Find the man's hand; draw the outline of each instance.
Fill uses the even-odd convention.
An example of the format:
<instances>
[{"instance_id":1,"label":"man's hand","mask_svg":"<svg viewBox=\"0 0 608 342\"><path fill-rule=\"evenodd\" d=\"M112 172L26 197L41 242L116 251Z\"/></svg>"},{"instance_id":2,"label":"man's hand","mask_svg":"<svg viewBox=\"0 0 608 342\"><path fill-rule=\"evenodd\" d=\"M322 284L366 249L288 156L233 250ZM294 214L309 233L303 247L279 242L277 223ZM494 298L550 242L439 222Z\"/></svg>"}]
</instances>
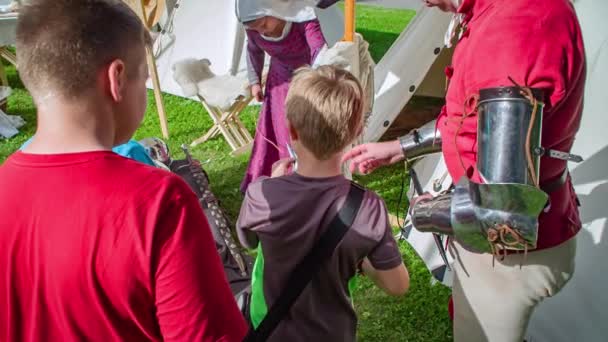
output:
<instances>
[{"instance_id":1,"label":"man's hand","mask_svg":"<svg viewBox=\"0 0 608 342\"><path fill-rule=\"evenodd\" d=\"M350 170L353 174L357 169L360 174L368 174L381 166L393 164L403 159L404 157L399 141L393 141L378 143L368 143L357 146L343 156L342 161L343 163L351 160Z\"/></svg>"},{"instance_id":2,"label":"man's hand","mask_svg":"<svg viewBox=\"0 0 608 342\"><path fill-rule=\"evenodd\" d=\"M260 84L254 84L250 86L250 90L252 95L258 102L262 102L264 98L264 96L263 91Z\"/></svg>"},{"instance_id":3,"label":"man's hand","mask_svg":"<svg viewBox=\"0 0 608 342\"><path fill-rule=\"evenodd\" d=\"M285 158L278 161L273 164L272 169L271 178L274 178L283 176L287 174L291 171L293 163L295 162L295 159L291 158Z\"/></svg>"}]
</instances>

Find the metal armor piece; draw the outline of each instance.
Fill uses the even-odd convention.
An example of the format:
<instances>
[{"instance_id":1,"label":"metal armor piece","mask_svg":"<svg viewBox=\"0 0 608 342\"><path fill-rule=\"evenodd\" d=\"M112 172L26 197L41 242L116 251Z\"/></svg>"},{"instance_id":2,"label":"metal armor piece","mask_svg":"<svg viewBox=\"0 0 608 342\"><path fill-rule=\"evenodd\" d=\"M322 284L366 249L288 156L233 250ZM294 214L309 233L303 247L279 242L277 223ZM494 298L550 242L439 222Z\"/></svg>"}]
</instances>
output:
<instances>
[{"instance_id":1,"label":"metal armor piece","mask_svg":"<svg viewBox=\"0 0 608 342\"><path fill-rule=\"evenodd\" d=\"M479 184L471 181L464 176L458 183L452 195L451 212L451 221L455 238L465 246L473 250L481 252L493 252L491 245L498 242L503 249L523 250L536 248L538 229L538 217L547 203L548 195L536 187L524 184Z\"/></svg>"},{"instance_id":2,"label":"metal armor piece","mask_svg":"<svg viewBox=\"0 0 608 342\"><path fill-rule=\"evenodd\" d=\"M440 133L436 128L436 119L418 128L413 130L409 133L399 138L400 144L406 158L409 161L428 154L439 152L441 151L441 137Z\"/></svg>"},{"instance_id":3,"label":"metal armor piece","mask_svg":"<svg viewBox=\"0 0 608 342\"><path fill-rule=\"evenodd\" d=\"M453 231L451 221L451 212L452 194L444 194L437 197L416 201L412 209L412 225L418 230L422 232L429 232L448 235L453 235Z\"/></svg>"},{"instance_id":4,"label":"metal armor piece","mask_svg":"<svg viewBox=\"0 0 608 342\"><path fill-rule=\"evenodd\" d=\"M477 167L480 175L485 183L512 183L538 185L540 155L536 152L541 146L542 113L543 109L541 90L516 87L501 87L480 90L478 106L478 145Z\"/></svg>"},{"instance_id":5,"label":"metal armor piece","mask_svg":"<svg viewBox=\"0 0 608 342\"><path fill-rule=\"evenodd\" d=\"M494 252L491 246L498 243L502 249L523 250L536 248L538 228L538 217L547 203L548 195L536 187L523 184L478 184L463 176L452 193L440 195L436 197L416 201L412 208L412 224L418 231L451 235L466 247L477 252Z\"/></svg>"}]
</instances>

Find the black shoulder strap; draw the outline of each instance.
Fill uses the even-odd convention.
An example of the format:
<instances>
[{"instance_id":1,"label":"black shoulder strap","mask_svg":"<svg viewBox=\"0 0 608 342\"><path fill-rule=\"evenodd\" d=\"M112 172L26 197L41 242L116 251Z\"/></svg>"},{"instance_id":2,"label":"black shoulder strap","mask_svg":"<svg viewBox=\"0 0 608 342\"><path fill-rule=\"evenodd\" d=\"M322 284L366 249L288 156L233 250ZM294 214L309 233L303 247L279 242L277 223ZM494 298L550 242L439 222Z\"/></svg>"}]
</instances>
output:
<instances>
[{"instance_id":1,"label":"black shoulder strap","mask_svg":"<svg viewBox=\"0 0 608 342\"><path fill-rule=\"evenodd\" d=\"M365 190L356 184L352 183L344 205L331 222L325 233L321 237L317 243L312 249L294 269L289 277L284 290L271 307L267 314L255 331L252 329L243 341L246 342L257 342L266 341L281 321L287 314L294 303L312 279L319 271L325 260L329 259L340 242L352 224L358 212L362 202Z\"/></svg>"}]
</instances>

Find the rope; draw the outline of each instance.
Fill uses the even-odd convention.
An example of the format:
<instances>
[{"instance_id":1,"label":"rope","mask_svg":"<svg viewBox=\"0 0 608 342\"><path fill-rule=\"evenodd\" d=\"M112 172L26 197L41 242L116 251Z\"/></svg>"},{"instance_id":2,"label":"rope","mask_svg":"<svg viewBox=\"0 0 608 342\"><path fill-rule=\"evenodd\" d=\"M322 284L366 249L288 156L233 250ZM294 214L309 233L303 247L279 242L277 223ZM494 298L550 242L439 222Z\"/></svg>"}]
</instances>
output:
<instances>
[{"instance_id":1,"label":"rope","mask_svg":"<svg viewBox=\"0 0 608 342\"><path fill-rule=\"evenodd\" d=\"M539 185L539 180L537 179L533 161L532 157L532 153L530 149L531 137L535 122L538 109L538 100L534 96L530 87L524 87L519 85L513 78L509 76L508 78L514 85L520 89L520 94L524 96L533 106L529 126L527 132L525 145L527 164L527 168L533 183L538 189Z\"/></svg>"},{"instance_id":2,"label":"rope","mask_svg":"<svg viewBox=\"0 0 608 342\"><path fill-rule=\"evenodd\" d=\"M496 257L500 262L504 260L507 254L507 248L522 245L524 246L524 262L527 258L528 248L532 247L516 230L505 224L500 224L492 228L488 229L487 238L491 250L493 255L492 266L494 266Z\"/></svg>"},{"instance_id":3,"label":"rope","mask_svg":"<svg viewBox=\"0 0 608 342\"><path fill-rule=\"evenodd\" d=\"M258 128L256 126L255 134L257 135L259 134L262 138L263 139L277 150L279 153L280 155L281 150L279 146L269 139L256 129Z\"/></svg>"},{"instance_id":4,"label":"rope","mask_svg":"<svg viewBox=\"0 0 608 342\"><path fill-rule=\"evenodd\" d=\"M156 48L153 54L155 58L159 58L162 53L164 49L162 41L163 36L168 34L172 34L174 29L174 20L176 13L180 7L181 3L181 0L176 0L170 15L165 25L162 27L156 40L157 44L156 43Z\"/></svg>"},{"instance_id":5,"label":"rope","mask_svg":"<svg viewBox=\"0 0 608 342\"><path fill-rule=\"evenodd\" d=\"M463 170L464 174L468 177L467 170L462 159L459 149L455 146L457 146L457 142L458 136L464 124L465 119L475 114L476 106L479 98L479 94L472 94L467 97L464 103L463 108L463 114L459 121L459 125L455 133L454 138L454 144L458 157L459 163ZM476 105L472 106L471 102Z\"/></svg>"}]
</instances>

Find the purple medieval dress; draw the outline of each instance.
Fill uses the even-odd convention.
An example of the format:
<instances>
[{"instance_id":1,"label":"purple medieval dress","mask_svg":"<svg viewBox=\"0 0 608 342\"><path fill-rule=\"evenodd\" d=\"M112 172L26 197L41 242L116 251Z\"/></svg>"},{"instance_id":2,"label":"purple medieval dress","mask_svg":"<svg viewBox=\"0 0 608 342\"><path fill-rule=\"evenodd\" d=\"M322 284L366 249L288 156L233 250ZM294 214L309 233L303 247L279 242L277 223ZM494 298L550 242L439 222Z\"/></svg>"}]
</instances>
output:
<instances>
[{"instance_id":1,"label":"purple medieval dress","mask_svg":"<svg viewBox=\"0 0 608 342\"><path fill-rule=\"evenodd\" d=\"M277 41L273 41L252 30L247 30L248 41L247 50L249 67L254 73L258 80L260 80L264 64L265 52L270 56L270 67L268 72L264 94L264 98L258 122L251 155L246 173L241 185L241 192L245 192L249 184L261 176L270 176L273 163L289 156L287 148L289 137L285 112L285 102L293 72L298 68L307 65L312 65L317 55L326 42L317 19L300 23L291 23L290 31L281 39ZM269 142L268 140L275 144L279 150Z\"/></svg>"}]
</instances>

